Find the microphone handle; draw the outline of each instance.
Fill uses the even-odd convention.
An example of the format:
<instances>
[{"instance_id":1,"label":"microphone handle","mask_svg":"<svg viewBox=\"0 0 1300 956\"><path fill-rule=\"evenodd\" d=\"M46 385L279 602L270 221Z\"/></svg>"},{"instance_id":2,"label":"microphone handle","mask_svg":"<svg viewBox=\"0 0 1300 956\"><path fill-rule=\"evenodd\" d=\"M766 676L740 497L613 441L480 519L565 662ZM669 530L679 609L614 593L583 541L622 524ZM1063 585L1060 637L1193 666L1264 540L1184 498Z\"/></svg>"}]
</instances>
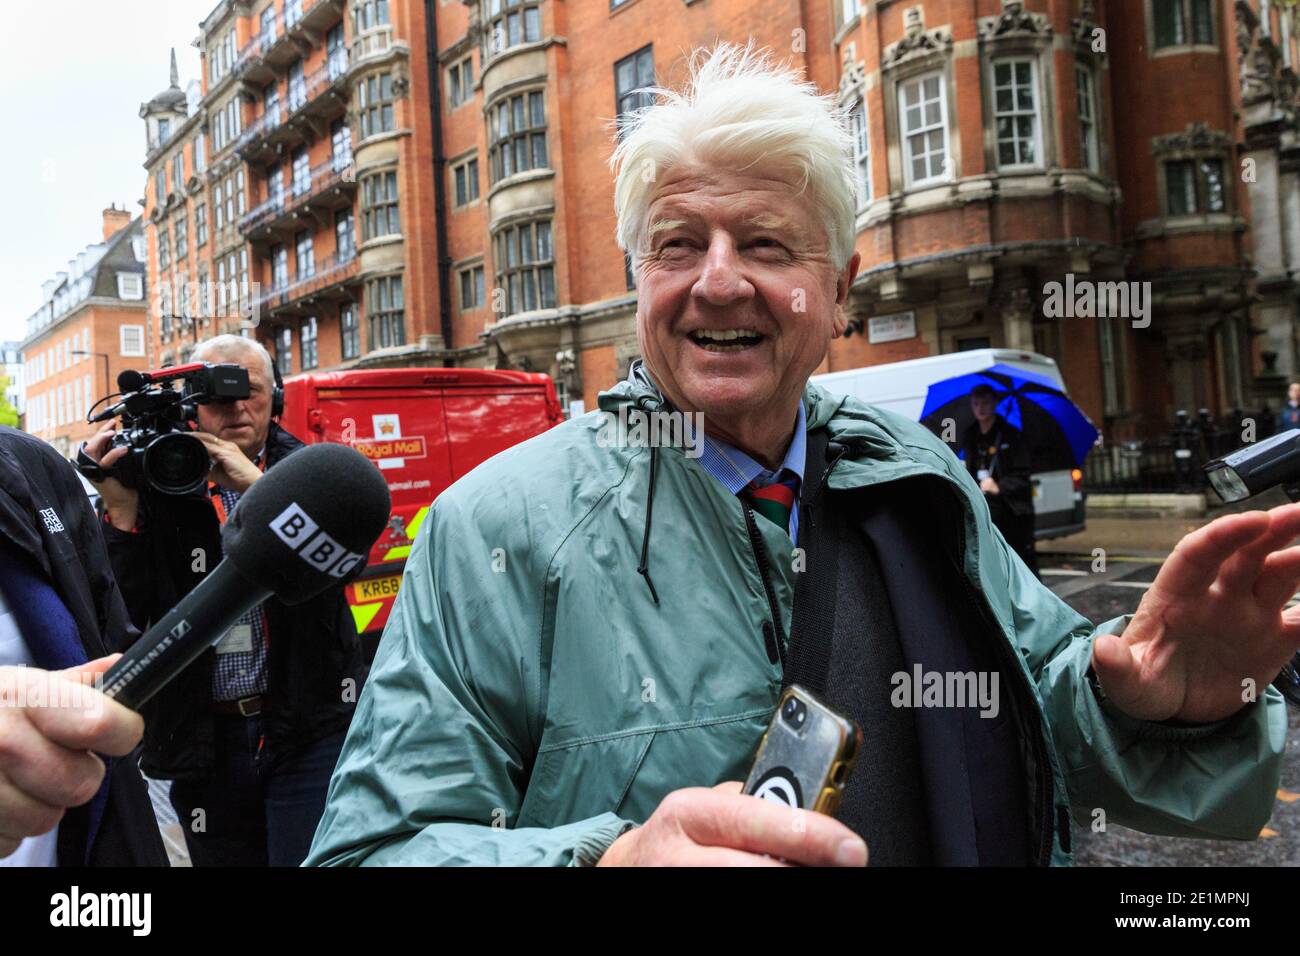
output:
<instances>
[{"instance_id":1,"label":"microphone handle","mask_svg":"<svg viewBox=\"0 0 1300 956\"><path fill-rule=\"evenodd\" d=\"M256 585L241 574L227 557L223 561L193 590L137 640L104 675L102 693L136 711L206 650L220 640L242 615L272 595L271 589Z\"/></svg>"}]
</instances>

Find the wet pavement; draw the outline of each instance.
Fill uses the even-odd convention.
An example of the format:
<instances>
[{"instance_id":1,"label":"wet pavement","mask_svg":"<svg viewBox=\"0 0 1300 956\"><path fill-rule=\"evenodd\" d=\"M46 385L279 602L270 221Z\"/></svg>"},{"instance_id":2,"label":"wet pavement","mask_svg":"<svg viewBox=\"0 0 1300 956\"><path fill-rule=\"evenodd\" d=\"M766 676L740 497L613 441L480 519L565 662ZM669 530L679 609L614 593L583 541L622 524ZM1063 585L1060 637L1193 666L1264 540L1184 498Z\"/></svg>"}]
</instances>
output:
<instances>
[{"instance_id":1,"label":"wet pavement","mask_svg":"<svg viewBox=\"0 0 1300 956\"><path fill-rule=\"evenodd\" d=\"M1077 866L1300 866L1300 709L1289 708L1290 725L1281 783L1271 820L1254 841L1228 841L1150 836L1111 823L1103 833L1075 825L1074 832ZM1044 550L1056 542L1040 544L1040 565L1045 583L1074 608L1096 624L1134 611L1160 567L1159 551L1143 549L1138 556L1116 557L1116 546L1109 547L1104 569L1096 566L1086 554L1047 554ZM1170 547L1184 529L1181 522L1140 522L1125 529L1128 542Z\"/></svg>"}]
</instances>

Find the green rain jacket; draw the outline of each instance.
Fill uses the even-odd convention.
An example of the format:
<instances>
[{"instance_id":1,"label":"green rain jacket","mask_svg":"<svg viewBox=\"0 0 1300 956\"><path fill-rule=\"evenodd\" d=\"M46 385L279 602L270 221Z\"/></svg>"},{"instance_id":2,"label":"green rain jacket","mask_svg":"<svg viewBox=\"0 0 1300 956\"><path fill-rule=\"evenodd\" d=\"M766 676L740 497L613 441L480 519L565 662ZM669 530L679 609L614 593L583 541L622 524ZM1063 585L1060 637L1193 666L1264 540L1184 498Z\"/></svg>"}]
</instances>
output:
<instances>
[{"instance_id":1,"label":"green rain jacket","mask_svg":"<svg viewBox=\"0 0 1300 956\"><path fill-rule=\"evenodd\" d=\"M486 462L440 495L417 535L402 585L333 777L307 865L590 865L629 826L646 820L667 792L744 778L780 692L781 669L765 651L763 632L776 606L788 635L793 598L791 561L758 561L741 503L680 447L658 449L649 566L659 604L637 571L647 523L651 450L609 443L605 414L630 404L651 412L664 400L638 365L627 380L600 396L600 411L569 421ZM917 476L939 476L960 494L965 524L964 571L1010 649L1036 720L1052 819L1093 823L1093 808L1104 808L1107 822L1165 835L1253 839L1271 814L1287 727L1285 703L1275 688L1218 724L1184 728L1133 720L1098 698L1087 678L1093 637L1123 631L1127 616L1094 627L1039 583L994 531L982 493L947 447L917 423L809 385L804 394L807 426L865 451L831 471L829 486L846 490ZM777 525L759 521L767 555L788 554L792 542ZM1043 858L1056 865L1072 861L1055 824Z\"/></svg>"}]
</instances>

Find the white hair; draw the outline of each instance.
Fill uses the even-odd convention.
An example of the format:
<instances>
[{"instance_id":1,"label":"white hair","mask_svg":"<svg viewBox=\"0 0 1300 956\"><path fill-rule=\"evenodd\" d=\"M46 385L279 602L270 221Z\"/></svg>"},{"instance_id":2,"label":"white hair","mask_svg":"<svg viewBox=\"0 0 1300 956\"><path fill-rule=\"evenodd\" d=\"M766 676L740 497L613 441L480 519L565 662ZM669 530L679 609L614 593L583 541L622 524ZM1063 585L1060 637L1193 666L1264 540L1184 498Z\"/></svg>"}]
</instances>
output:
<instances>
[{"instance_id":1,"label":"white hair","mask_svg":"<svg viewBox=\"0 0 1300 956\"><path fill-rule=\"evenodd\" d=\"M233 334L222 334L206 340L199 344L191 354L191 361L204 361L209 358L228 359L239 353L247 354L251 353L261 359L268 382L274 382L274 364L271 356L265 347L255 339Z\"/></svg>"},{"instance_id":2,"label":"white hair","mask_svg":"<svg viewBox=\"0 0 1300 956\"><path fill-rule=\"evenodd\" d=\"M723 42L711 50L697 49L689 57L690 82L683 93L655 86L642 89L662 99L623 118L623 134L609 160L614 171L618 245L633 256L634 268L645 245L648 211L656 183L674 166L698 164L739 171L756 164L798 183L798 194L806 193L826 231L835 270L844 270L853 254L855 241L856 179L852 159L853 141L846 122L846 110L790 68L773 62L767 49L756 50L752 40L744 47Z\"/></svg>"}]
</instances>

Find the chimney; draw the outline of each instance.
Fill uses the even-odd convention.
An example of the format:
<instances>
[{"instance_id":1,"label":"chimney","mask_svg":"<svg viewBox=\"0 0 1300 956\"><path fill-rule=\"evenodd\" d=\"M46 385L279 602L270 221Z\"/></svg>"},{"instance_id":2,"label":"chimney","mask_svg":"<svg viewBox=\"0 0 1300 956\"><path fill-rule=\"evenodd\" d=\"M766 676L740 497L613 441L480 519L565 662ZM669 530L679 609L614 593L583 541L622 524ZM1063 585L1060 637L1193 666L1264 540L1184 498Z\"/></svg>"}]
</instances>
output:
<instances>
[{"instance_id":1,"label":"chimney","mask_svg":"<svg viewBox=\"0 0 1300 956\"><path fill-rule=\"evenodd\" d=\"M114 204L107 209L103 210L103 241L107 241L128 225L132 222L130 213L124 209L120 210Z\"/></svg>"}]
</instances>

